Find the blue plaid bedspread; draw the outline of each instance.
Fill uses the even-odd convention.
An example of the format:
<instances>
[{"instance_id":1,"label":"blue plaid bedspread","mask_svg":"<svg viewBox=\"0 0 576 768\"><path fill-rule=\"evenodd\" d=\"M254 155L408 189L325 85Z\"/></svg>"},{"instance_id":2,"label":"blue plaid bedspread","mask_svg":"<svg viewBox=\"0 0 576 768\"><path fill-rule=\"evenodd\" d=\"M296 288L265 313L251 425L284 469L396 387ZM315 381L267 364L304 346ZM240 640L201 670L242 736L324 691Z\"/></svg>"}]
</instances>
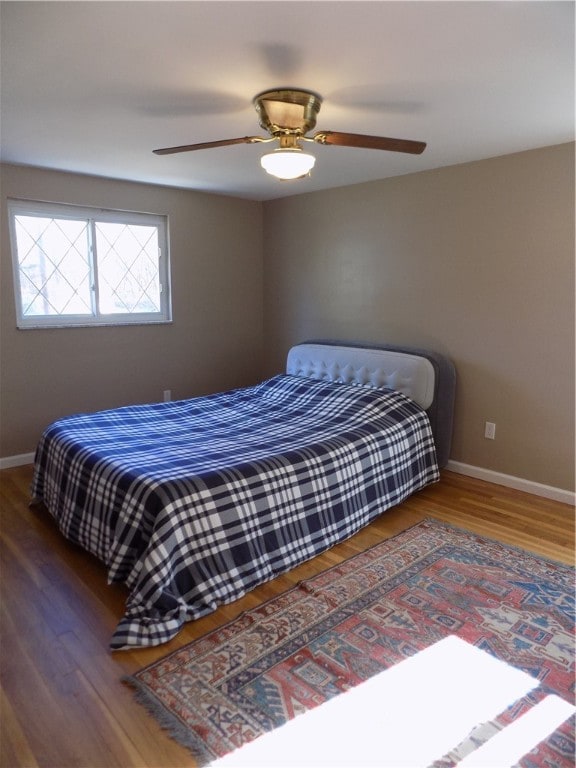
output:
<instances>
[{"instance_id":1,"label":"blue plaid bedspread","mask_svg":"<svg viewBox=\"0 0 576 768\"><path fill-rule=\"evenodd\" d=\"M439 478L433 438L426 413L401 393L280 375L255 386L188 400L136 406L64 418L47 427L37 448L32 492L35 499L43 502L66 537L92 553L107 565L109 582L124 582L130 590L126 610L110 642L113 649L159 644L172 638L186 621L200 617L347 538L391 506Z\"/></svg>"}]
</instances>

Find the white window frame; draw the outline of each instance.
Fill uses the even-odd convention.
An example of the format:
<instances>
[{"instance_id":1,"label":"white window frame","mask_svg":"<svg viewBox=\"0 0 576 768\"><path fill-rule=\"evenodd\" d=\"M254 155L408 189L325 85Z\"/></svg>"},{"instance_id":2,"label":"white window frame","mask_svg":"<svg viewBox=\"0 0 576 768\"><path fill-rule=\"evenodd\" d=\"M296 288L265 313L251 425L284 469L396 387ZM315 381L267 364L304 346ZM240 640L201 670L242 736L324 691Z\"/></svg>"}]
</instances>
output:
<instances>
[{"instance_id":1,"label":"white window frame","mask_svg":"<svg viewBox=\"0 0 576 768\"><path fill-rule=\"evenodd\" d=\"M163 215L36 201L11 199L7 202L12 256L17 325L18 329L151 324L168 323L172 321L171 304L168 217ZM28 216L63 218L86 222L89 229L90 270L92 314L46 314L24 315L23 310L15 216ZM158 312L107 313L101 312L98 306L98 255L96 251L95 227L97 223L118 223L156 227L158 236L158 273L160 285L160 308Z\"/></svg>"}]
</instances>

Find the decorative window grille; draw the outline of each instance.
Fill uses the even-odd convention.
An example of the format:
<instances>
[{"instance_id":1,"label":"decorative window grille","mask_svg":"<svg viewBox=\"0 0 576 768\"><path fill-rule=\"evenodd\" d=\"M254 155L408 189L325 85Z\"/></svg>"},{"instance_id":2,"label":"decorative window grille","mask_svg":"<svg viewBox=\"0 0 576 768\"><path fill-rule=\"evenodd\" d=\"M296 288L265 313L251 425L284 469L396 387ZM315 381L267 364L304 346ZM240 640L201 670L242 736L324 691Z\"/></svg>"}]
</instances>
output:
<instances>
[{"instance_id":1,"label":"decorative window grille","mask_svg":"<svg viewBox=\"0 0 576 768\"><path fill-rule=\"evenodd\" d=\"M17 200L9 200L8 206L14 273L17 319L18 328L130 324L169 322L171 318L167 221L165 216Z\"/></svg>"}]
</instances>

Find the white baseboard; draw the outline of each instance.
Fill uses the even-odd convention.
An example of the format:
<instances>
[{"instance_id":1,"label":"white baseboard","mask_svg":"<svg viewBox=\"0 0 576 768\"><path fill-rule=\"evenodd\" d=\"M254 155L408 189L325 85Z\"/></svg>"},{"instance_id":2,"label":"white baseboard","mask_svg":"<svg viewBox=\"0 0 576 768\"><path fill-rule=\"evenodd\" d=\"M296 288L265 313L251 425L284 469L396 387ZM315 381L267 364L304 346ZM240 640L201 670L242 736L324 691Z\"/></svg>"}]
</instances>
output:
<instances>
[{"instance_id":1,"label":"white baseboard","mask_svg":"<svg viewBox=\"0 0 576 768\"><path fill-rule=\"evenodd\" d=\"M474 466L455 461L449 460L447 464L446 469L456 473L465 475L539 496L575 506L576 502L576 493L571 491L557 488L521 478Z\"/></svg>"},{"instance_id":2,"label":"white baseboard","mask_svg":"<svg viewBox=\"0 0 576 768\"><path fill-rule=\"evenodd\" d=\"M24 465L33 464L35 453L28 453L2 458L0 458L0 470Z\"/></svg>"}]
</instances>

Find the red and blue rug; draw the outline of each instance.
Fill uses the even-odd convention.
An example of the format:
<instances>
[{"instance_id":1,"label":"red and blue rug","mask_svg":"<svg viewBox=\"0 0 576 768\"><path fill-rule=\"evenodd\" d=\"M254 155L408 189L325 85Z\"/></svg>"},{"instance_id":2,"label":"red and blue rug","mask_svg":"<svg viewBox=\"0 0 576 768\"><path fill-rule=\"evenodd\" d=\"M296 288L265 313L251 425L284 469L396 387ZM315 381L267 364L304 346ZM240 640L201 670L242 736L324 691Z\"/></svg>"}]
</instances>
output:
<instances>
[{"instance_id":1,"label":"red and blue rug","mask_svg":"<svg viewBox=\"0 0 576 768\"><path fill-rule=\"evenodd\" d=\"M283 766L434 766L438 767L516 765L526 768L571 768L574 764L574 569L433 520L428 520L316 576L151 665L126 680L137 689L138 698L171 734L189 748L200 764ZM521 745L515 757L506 756L506 741ZM555 708L557 713L546 727L545 712ZM277 729L284 741L264 735ZM265 757L253 749L265 745ZM309 720L312 728L299 728Z\"/></svg>"}]
</instances>

